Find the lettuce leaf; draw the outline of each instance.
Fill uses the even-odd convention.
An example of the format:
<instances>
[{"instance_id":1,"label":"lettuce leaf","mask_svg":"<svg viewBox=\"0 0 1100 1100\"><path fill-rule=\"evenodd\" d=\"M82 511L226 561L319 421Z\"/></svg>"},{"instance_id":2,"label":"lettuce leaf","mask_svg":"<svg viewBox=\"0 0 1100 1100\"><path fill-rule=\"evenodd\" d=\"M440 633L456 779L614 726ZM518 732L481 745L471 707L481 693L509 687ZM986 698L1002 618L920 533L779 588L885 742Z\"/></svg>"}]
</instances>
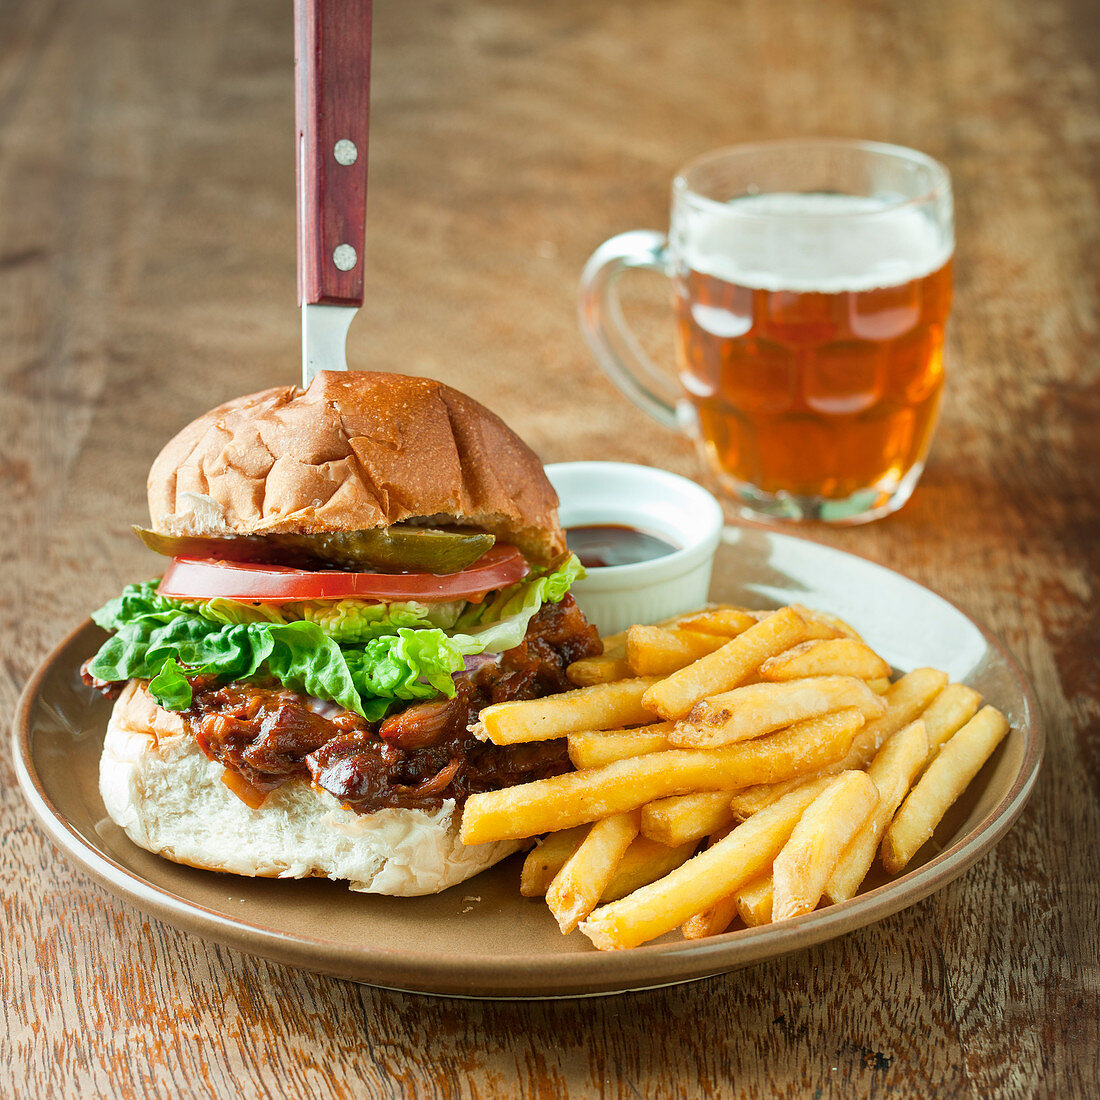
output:
<instances>
[{"instance_id":1,"label":"lettuce leaf","mask_svg":"<svg viewBox=\"0 0 1100 1100\"><path fill-rule=\"evenodd\" d=\"M317 624L325 633L341 642L356 643L394 633L403 628L414 629L432 627L447 630L454 626L466 605L463 600L441 602L432 604L412 601L387 604L353 599L334 601L314 601L291 605L290 613Z\"/></svg>"},{"instance_id":2,"label":"lettuce leaf","mask_svg":"<svg viewBox=\"0 0 1100 1100\"><path fill-rule=\"evenodd\" d=\"M185 675L185 671L179 663L171 659L166 659L160 670L150 682L149 687L150 694L166 709L176 710L183 709L190 704L192 697L192 689Z\"/></svg>"},{"instance_id":3,"label":"lettuce leaf","mask_svg":"<svg viewBox=\"0 0 1100 1100\"><path fill-rule=\"evenodd\" d=\"M569 554L548 569L533 574L480 605L458 601L381 603L363 600L309 601L283 604L247 603L221 598L206 601L173 599L156 595L157 580L131 585L92 615L96 624L113 633L89 664L90 674L104 680L149 679L152 697L168 710L186 709L193 699L188 677L210 674L229 681L269 675L293 690L336 703L371 720L380 719L395 702L454 695L453 675L463 668L465 656L502 652L521 644L531 619L545 602L559 602L583 570L576 558Z\"/></svg>"},{"instance_id":4,"label":"lettuce leaf","mask_svg":"<svg viewBox=\"0 0 1100 1100\"><path fill-rule=\"evenodd\" d=\"M559 603L576 579L584 575L584 568L574 554L567 554L547 570L532 575L501 591L490 601L482 605L471 604L458 621L454 638L462 637L462 644L470 646L465 652L501 652L519 645L525 636L530 620L545 603Z\"/></svg>"}]
</instances>

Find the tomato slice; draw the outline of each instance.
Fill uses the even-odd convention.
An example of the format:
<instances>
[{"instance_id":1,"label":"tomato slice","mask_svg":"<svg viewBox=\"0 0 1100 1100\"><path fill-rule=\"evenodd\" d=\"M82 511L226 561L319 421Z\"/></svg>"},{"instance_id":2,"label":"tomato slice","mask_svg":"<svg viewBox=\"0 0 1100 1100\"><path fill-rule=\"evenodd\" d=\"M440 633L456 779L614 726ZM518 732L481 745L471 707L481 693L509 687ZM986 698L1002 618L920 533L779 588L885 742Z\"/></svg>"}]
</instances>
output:
<instances>
[{"instance_id":1,"label":"tomato slice","mask_svg":"<svg viewBox=\"0 0 1100 1100\"><path fill-rule=\"evenodd\" d=\"M284 602L317 599L361 598L381 601L479 599L490 592L521 580L530 570L519 549L507 544L496 544L470 567L454 574L438 574L418 572L386 573L311 571L281 566L181 557L173 558L156 591L162 596L187 599L229 598L244 601Z\"/></svg>"}]
</instances>

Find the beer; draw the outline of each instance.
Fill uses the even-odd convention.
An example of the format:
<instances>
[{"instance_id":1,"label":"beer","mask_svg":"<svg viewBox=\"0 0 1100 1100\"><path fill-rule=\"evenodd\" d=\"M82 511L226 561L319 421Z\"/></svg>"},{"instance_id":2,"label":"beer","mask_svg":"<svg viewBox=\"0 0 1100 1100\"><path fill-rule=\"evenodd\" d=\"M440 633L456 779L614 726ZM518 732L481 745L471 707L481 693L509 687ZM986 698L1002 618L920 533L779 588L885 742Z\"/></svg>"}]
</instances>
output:
<instances>
[{"instance_id":1,"label":"beer","mask_svg":"<svg viewBox=\"0 0 1100 1100\"><path fill-rule=\"evenodd\" d=\"M712 468L727 491L743 496L800 498L822 502L823 518L829 518L829 501L850 501L862 494L865 508L919 474L933 434L943 383L943 337L951 296L951 240L918 209L853 195L776 193L739 198L693 215L680 229L677 265L673 272L680 379L698 419L698 434Z\"/></svg>"},{"instance_id":2,"label":"beer","mask_svg":"<svg viewBox=\"0 0 1100 1100\"><path fill-rule=\"evenodd\" d=\"M579 316L583 333L598 362L625 395L660 423L695 438L731 509L750 518L865 523L904 505L920 477L934 429L943 385L943 338L950 303L954 224L951 180L944 166L913 149L842 139L792 139L719 149L688 163L673 180L670 234L641 229L620 234L597 248L582 273ZM678 338L678 383L646 354L626 323L615 288L619 275L643 267L671 276Z\"/></svg>"}]
</instances>

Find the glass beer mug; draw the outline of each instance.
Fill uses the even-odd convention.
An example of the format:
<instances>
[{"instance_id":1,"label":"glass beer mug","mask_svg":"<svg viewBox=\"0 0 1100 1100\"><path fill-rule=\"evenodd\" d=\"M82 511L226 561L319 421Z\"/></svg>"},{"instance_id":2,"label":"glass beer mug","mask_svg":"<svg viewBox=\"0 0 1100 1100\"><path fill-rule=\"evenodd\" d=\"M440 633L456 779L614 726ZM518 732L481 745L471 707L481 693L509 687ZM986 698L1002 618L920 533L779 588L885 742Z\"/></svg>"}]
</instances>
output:
<instances>
[{"instance_id":1,"label":"glass beer mug","mask_svg":"<svg viewBox=\"0 0 1100 1100\"><path fill-rule=\"evenodd\" d=\"M625 394L664 425L694 437L722 494L747 517L855 524L887 515L904 505L921 475L936 421L943 383L943 340L951 298L951 261L954 245L952 192L946 168L923 154L896 146L837 140L795 140L748 145L710 153L688 164L674 179L670 234L634 230L605 242L590 259L581 281L581 327L598 361ZM647 357L623 320L614 283L623 270L638 267L658 270L672 278L679 385Z\"/></svg>"}]
</instances>

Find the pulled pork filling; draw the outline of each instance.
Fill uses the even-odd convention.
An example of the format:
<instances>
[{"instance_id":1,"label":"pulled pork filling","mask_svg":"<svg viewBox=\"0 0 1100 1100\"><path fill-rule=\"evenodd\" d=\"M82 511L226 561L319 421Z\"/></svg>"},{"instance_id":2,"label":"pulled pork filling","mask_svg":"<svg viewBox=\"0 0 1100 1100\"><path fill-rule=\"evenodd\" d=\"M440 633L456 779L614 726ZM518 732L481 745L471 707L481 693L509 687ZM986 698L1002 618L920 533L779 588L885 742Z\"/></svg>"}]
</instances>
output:
<instances>
[{"instance_id":1,"label":"pulled pork filling","mask_svg":"<svg viewBox=\"0 0 1100 1100\"><path fill-rule=\"evenodd\" d=\"M522 644L473 670L455 675L456 696L414 705L374 723L334 705L322 704L270 682L237 682L221 686L195 681L192 707L181 713L204 753L227 768L226 784L248 803L258 806L266 794L289 780L306 779L358 812L367 813L390 807L436 809L448 798L462 803L468 795L563 773L570 768L564 740L502 747L479 741L467 729L485 706L502 701L540 697L572 688L564 672L570 662L600 652L602 643L568 594L560 603L544 605L532 620Z\"/></svg>"}]
</instances>

